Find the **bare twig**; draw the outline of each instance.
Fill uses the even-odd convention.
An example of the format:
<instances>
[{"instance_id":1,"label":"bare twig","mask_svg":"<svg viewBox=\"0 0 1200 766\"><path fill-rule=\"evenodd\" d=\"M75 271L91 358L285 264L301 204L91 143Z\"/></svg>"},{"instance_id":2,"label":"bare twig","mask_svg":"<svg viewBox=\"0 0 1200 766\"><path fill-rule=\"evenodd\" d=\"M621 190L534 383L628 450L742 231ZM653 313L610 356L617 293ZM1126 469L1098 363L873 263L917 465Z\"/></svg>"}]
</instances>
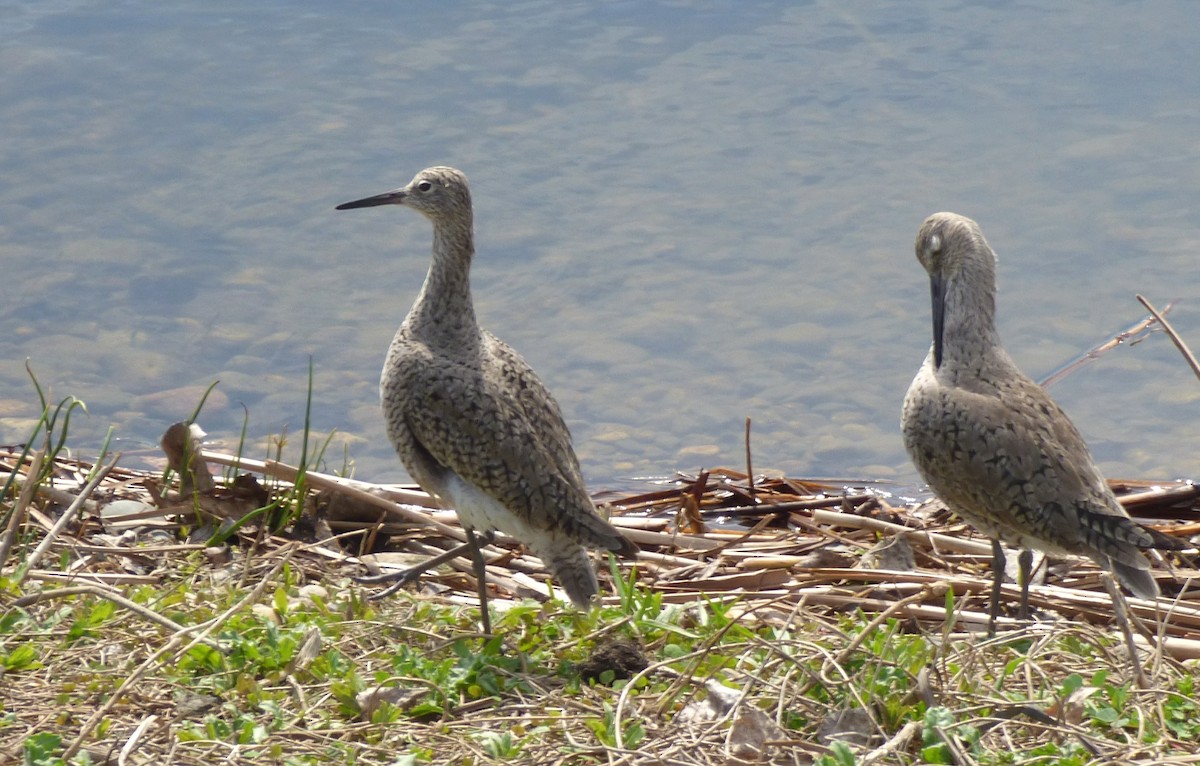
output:
<instances>
[{"instance_id":1,"label":"bare twig","mask_svg":"<svg viewBox=\"0 0 1200 766\"><path fill-rule=\"evenodd\" d=\"M134 730L120 750L117 762L119 766L126 766L129 761L129 757L135 749L148 728L158 720L158 716L154 714L150 714L143 719Z\"/></svg>"},{"instance_id":2,"label":"bare twig","mask_svg":"<svg viewBox=\"0 0 1200 766\"><path fill-rule=\"evenodd\" d=\"M1090 349L1082 355L1064 365L1040 381L1040 385L1047 387L1066 377L1110 350L1149 330L1156 321L1166 327L1165 322L1161 317L1166 315L1176 303L1172 300L1164 309L1161 316L1156 314L1151 310L1152 316L1144 319L1123 331L1117 333L1104 342Z\"/></svg>"},{"instance_id":3,"label":"bare twig","mask_svg":"<svg viewBox=\"0 0 1200 766\"><path fill-rule=\"evenodd\" d=\"M1200 379L1200 364L1185 343L1165 318L1166 310L1160 313L1154 308L1146 298L1139 294L1135 297L1146 307L1160 324L1184 357L1195 374Z\"/></svg>"},{"instance_id":4,"label":"bare twig","mask_svg":"<svg viewBox=\"0 0 1200 766\"><path fill-rule=\"evenodd\" d=\"M84 594L94 595L112 602L138 615L147 621L155 623L175 633L182 632L188 628L125 597L111 588L97 583L77 585L23 596L12 602L15 607L23 608L40 602ZM204 643L214 649L222 650L222 646L217 641L205 640Z\"/></svg>"},{"instance_id":5,"label":"bare twig","mask_svg":"<svg viewBox=\"0 0 1200 766\"><path fill-rule=\"evenodd\" d=\"M27 511L37 487L37 482L32 480L25 482L11 513L8 527L0 544L0 569L5 564L12 549ZM44 450L39 449L35 452L27 476L34 477L39 475L45 454Z\"/></svg>"},{"instance_id":6,"label":"bare twig","mask_svg":"<svg viewBox=\"0 0 1200 766\"><path fill-rule=\"evenodd\" d=\"M874 636L877 629L896 614L905 611L909 606L919 603L932 595L940 598L944 597L948 587L945 583L938 583L923 588L916 593L898 601L881 612L853 639L835 656L834 662L839 665L844 664L866 639Z\"/></svg>"},{"instance_id":7,"label":"bare twig","mask_svg":"<svg viewBox=\"0 0 1200 766\"><path fill-rule=\"evenodd\" d=\"M359 487L360 483L310 471L305 471L305 480L310 486L342 493L366 503L379 507L400 518L433 527L441 534L461 542L466 542L465 533L460 529L438 522L426 514L415 511L396 501L369 492ZM235 460L239 466L292 482L298 477L299 468L271 460L262 462L241 458ZM427 507L436 507L427 494L423 493L389 490L389 494L404 496L403 503L417 504ZM234 457L203 450L203 457L214 462L233 465Z\"/></svg>"},{"instance_id":8,"label":"bare twig","mask_svg":"<svg viewBox=\"0 0 1200 766\"><path fill-rule=\"evenodd\" d=\"M910 542L921 543L925 541L933 542L942 549L977 555L988 555L991 550L990 545L976 540L970 540L955 536L945 535L907 527L873 518L816 509L813 514L813 522L817 524L874 530L891 534L901 534Z\"/></svg>"},{"instance_id":9,"label":"bare twig","mask_svg":"<svg viewBox=\"0 0 1200 766\"><path fill-rule=\"evenodd\" d=\"M869 766L897 752L906 750L910 742L921 734L924 723L920 721L911 721L906 724L884 744L870 752L865 754L859 762L863 766Z\"/></svg>"},{"instance_id":10,"label":"bare twig","mask_svg":"<svg viewBox=\"0 0 1200 766\"><path fill-rule=\"evenodd\" d=\"M748 493L753 503L757 503L754 481L751 454L751 419L748 415L745 419L745 445L746 467Z\"/></svg>"},{"instance_id":11,"label":"bare twig","mask_svg":"<svg viewBox=\"0 0 1200 766\"><path fill-rule=\"evenodd\" d=\"M104 480L115 466L122 454L117 453L109 462L98 470L93 477L82 489L71 504L61 515L54 525L31 554L25 564L24 570L18 580L18 584L23 583L32 569L37 566L43 556L62 531L84 506L86 501L99 484Z\"/></svg>"},{"instance_id":12,"label":"bare twig","mask_svg":"<svg viewBox=\"0 0 1200 766\"><path fill-rule=\"evenodd\" d=\"M254 471L293 482L299 473L299 468L275 460L259 461L207 450L203 450L200 455L207 460L219 464ZM305 480L319 487L332 490L373 488L379 486L364 482L312 471L305 471ZM426 492L388 488L387 493L395 502L428 507L438 507ZM311 481L316 477L316 482Z\"/></svg>"}]
</instances>

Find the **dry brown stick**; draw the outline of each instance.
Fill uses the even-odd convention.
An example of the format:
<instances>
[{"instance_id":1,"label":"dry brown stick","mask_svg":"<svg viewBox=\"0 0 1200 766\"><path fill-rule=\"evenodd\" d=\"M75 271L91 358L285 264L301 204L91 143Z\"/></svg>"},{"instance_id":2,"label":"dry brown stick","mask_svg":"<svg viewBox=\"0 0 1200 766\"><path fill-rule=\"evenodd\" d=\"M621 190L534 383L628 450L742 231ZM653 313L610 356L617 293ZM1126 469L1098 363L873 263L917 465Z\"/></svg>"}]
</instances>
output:
<instances>
[{"instance_id":1,"label":"dry brown stick","mask_svg":"<svg viewBox=\"0 0 1200 766\"><path fill-rule=\"evenodd\" d=\"M261 461L204 450L200 456L212 462L237 468L243 468L293 482L300 472L297 467L274 460ZM336 491L346 489L358 489L363 492L362 487L371 486L367 483L312 471L305 471L306 480L315 486ZM396 489L386 490L397 502L426 507L437 507L431 497L424 492Z\"/></svg>"},{"instance_id":2,"label":"dry brown stick","mask_svg":"<svg viewBox=\"0 0 1200 766\"><path fill-rule=\"evenodd\" d=\"M751 506L734 506L724 507L720 506L704 507L699 510L703 516L720 515L741 515L780 514L794 511L827 508L842 505L846 503L859 503L876 499L873 495L861 494L857 495L831 496L809 500L800 500L771 503L763 503Z\"/></svg>"},{"instance_id":3,"label":"dry brown stick","mask_svg":"<svg viewBox=\"0 0 1200 766\"><path fill-rule=\"evenodd\" d=\"M142 575L89 571L82 571L68 572L44 570L31 570L29 577L33 580L59 583L92 582L106 584L146 584L155 585L162 582L162 577L155 575Z\"/></svg>"},{"instance_id":4,"label":"dry brown stick","mask_svg":"<svg viewBox=\"0 0 1200 766\"><path fill-rule=\"evenodd\" d=\"M751 456L751 419L748 415L745 419L745 449L747 473L747 480L748 492L752 501L757 504Z\"/></svg>"},{"instance_id":5,"label":"dry brown stick","mask_svg":"<svg viewBox=\"0 0 1200 766\"><path fill-rule=\"evenodd\" d=\"M126 766L129 762L129 757L135 749L148 728L158 720L157 714L150 714L143 719L129 736L119 752L117 762L118 766Z\"/></svg>"},{"instance_id":6,"label":"dry brown stick","mask_svg":"<svg viewBox=\"0 0 1200 766\"><path fill-rule=\"evenodd\" d=\"M183 553L203 550L207 547L203 543L164 545L149 545L134 547L114 545L95 545L73 542L71 546L72 550L81 553L91 553L107 555L130 556L150 556L158 554Z\"/></svg>"},{"instance_id":7,"label":"dry brown stick","mask_svg":"<svg viewBox=\"0 0 1200 766\"><path fill-rule=\"evenodd\" d=\"M6 562L14 544L20 527L23 522L27 510L35 492L37 483L36 478L40 472L45 453L41 448L35 452L27 475L35 479L25 483L12 509L8 527L0 544L0 569ZM14 470L20 470L18 465Z\"/></svg>"},{"instance_id":8,"label":"dry brown stick","mask_svg":"<svg viewBox=\"0 0 1200 766\"><path fill-rule=\"evenodd\" d=\"M98 707L82 726L76 738L67 748L62 757L67 762L80 750L85 739L122 699L126 691L135 684L165 656L174 652L178 657L198 644L206 642L210 634L221 626L246 605L258 599L296 552L296 548L292 548L276 562L275 566L261 579L249 593L221 614L209 621L185 628L174 634L169 641L138 666L112 694L104 704ZM176 652L177 647L190 635L199 631L198 635Z\"/></svg>"},{"instance_id":9,"label":"dry brown stick","mask_svg":"<svg viewBox=\"0 0 1200 766\"><path fill-rule=\"evenodd\" d=\"M105 479L121 457L121 453L116 453L108 463L100 468L93 477L82 489L71 504L61 515L54 525L27 559L24 570L17 581L21 585L27 578L29 573L37 564L65 527L76 515L83 508L86 501L99 484Z\"/></svg>"},{"instance_id":10,"label":"dry brown stick","mask_svg":"<svg viewBox=\"0 0 1200 766\"><path fill-rule=\"evenodd\" d=\"M42 484L36 484L36 490L37 494L51 501L59 504L68 505L72 502L76 496L68 491L59 489L55 487ZM29 478L18 476L15 483L24 486ZM92 509L96 503L86 503L84 508ZM89 469L87 465L83 463L79 463L79 469Z\"/></svg>"},{"instance_id":11,"label":"dry brown stick","mask_svg":"<svg viewBox=\"0 0 1200 766\"><path fill-rule=\"evenodd\" d=\"M939 583L946 583L955 587L956 592L984 593L989 586L990 577L950 574L940 571L915 571L900 572L888 570L830 567L810 567L793 575L801 590L811 584L847 582L876 586L887 585L896 592L915 589ZM1031 600L1039 607L1061 611L1065 609L1097 617L1111 617L1112 610L1111 601L1104 592L1063 585L1040 585L1030 589ZM1170 627L1200 633L1200 608L1176 601L1171 604ZM1158 602L1139 599L1125 599L1139 619L1155 619L1155 610L1159 608ZM1008 599L1019 595L1019 585L1005 584L1002 589ZM1101 570L1094 570L1096 583L1102 585Z\"/></svg>"},{"instance_id":12,"label":"dry brown stick","mask_svg":"<svg viewBox=\"0 0 1200 766\"><path fill-rule=\"evenodd\" d=\"M813 514L813 523L866 529L897 534L903 534L908 540L920 542L927 540L942 549L977 555L988 555L992 549L988 544L907 527L872 518L821 510L815 510Z\"/></svg>"},{"instance_id":13,"label":"dry brown stick","mask_svg":"<svg viewBox=\"0 0 1200 766\"><path fill-rule=\"evenodd\" d=\"M1200 364L1187 346L1165 318L1166 309L1161 313L1156 310L1146 298L1139 294L1135 297L1146 307L1160 324L1184 357L1197 377L1200 378Z\"/></svg>"},{"instance_id":14,"label":"dry brown stick","mask_svg":"<svg viewBox=\"0 0 1200 766\"><path fill-rule=\"evenodd\" d=\"M834 658L834 663L842 666L867 638L873 636L876 629L898 612L904 611L908 606L921 602L930 596L943 597L948 587L944 582L924 587L918 592L896 602L891 606L884 610L869 623Z\"/></svg>"},{"instance_id":15,"label":"dry brown stick","mask_svg":"<svg viewBox=\"0 0 1200 766\"><path fill-rule=\"evenodd\" d=\"M920 734L924 724L920 721L913 721L906 724L884 744L864 755L859 763L863 766L868 766L889 756L895 752L907 749L909 742Z\"/></svg>"},{"instance_id":16,"label":"dry brown stick","mask_svg":"<svg viewBox=\"0 0 1200 766\"><path fill-rule=\"evenodd\" d=\"M306 480L310 485L341 493L384 509L396 516L434 528L441 534L464 543L467 537L463 531L434 520L429 515L414 511L395 501L368 492L339 478L314 472L305 472ZM299 468L271 460L263 462L242 458L236 460L237 465L292 482L299 476ZM215 462L231 465L235 464L235 458L218 453L203 451L202 456ZM423 493L402 493L408 495L417 504L430 508L430 497Z\"/></svg>"},{"instance_id":17,"label":"dry brown stick","mask_svg":"<svg viewBox=\"0 0 1200 766\"><path fill-rule=\"evenodd\" d=\"M1135 644L1154 651L1161 649L1166 655L1177 661L1192 660L1200 660L1200 640L1176 636L1169 636L1161 637L1156 646L1139 635L1134 635Z\"/></svg>"},{"instance_id":18,"label":"dry brown stick","mask_svg":"<svg viewBox=\"0 0 1200 766\"><path fill-rule=\"evenodd\" d=\"M1157 488L1118 496L1118 500L1124 508L1132 512L1139 505L1150 503L1180 503L1194 500L1200 493L1200 486L1190 484L1179 484L1163 488Z\"/></svg>"}]
</instances>

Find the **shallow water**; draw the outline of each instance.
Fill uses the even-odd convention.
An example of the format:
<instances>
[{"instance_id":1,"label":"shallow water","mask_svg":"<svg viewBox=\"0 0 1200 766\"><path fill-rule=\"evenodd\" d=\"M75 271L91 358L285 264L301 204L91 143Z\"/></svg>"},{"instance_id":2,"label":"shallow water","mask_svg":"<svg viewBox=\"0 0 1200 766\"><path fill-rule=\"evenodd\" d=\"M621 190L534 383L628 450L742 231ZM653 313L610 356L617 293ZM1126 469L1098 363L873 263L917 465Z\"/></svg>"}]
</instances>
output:
<instances>
[{"instance_id":1,"label":"shallow water","mask_svg":"<svg viewBox=\"0 0 1200 766\"><path fill-rule=\"evenodd\" d=\"M1133 294L1185 299L1171 316L1178 330L1200 348L1196 287L1200 190L1198 3L1062 3L1051 9L991 3L522 3L104 2L0 2L0 103L6 131L0 146L0 440L23 440L38 409L24 359L55 395L84 399L91 415L71 420L72 444L86 455L114 423L118 449L145 460L166 425L191 413L198 387L222 381L200 421L222 448L235 443L246 407L252 456L286 427L293 455L303 423L308 360L314 363L313 428L338 431L327 457L334 469L348 456L360 478L383 481L403 478L381 429L376 388L383 351L424 277L430 226L411 212L388 208L335 213L333 205L399 186L427 164L455 164L471 176L476 206L475 300L482 322L521 351L556 394L570 422L589 481L602 485L699 466L744 465L744 418L752 417L755 469L916 481L899 439L899 402L928 345L928 290L910 244L924 216L945 208L977 218L1000 256L1000 328L1014 358L1039 377L1144 315ZM1163 335L1110 353L1052 388L1112 476L1196 476L1200 386Z\"/></svg>"}]
</instances>

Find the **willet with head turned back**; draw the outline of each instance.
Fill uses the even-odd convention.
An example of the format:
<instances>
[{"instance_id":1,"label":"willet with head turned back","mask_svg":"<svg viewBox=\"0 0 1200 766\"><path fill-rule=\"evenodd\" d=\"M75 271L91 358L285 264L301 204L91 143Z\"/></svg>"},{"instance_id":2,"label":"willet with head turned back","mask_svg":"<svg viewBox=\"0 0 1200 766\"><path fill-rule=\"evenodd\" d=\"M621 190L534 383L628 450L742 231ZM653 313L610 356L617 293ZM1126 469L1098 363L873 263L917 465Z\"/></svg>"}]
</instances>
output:
<instances>
[{"instance_id":1,"label":"willet with head turned back","mask_svg":"<svg viewBox=\"0 0 1200 766\"><path fill-rule=\"evenodd\" d=\"M991 595L989 630L994 632L1005 560L1002 542L1021 547L1021 614L1027 615L1031 549L1089 557L1114 575L1132 594L1152 600L1160 593L1142 549L1174 546L1165 536L1152 534L1129 518L1098 469L1075 426L1041 387L1020 372L1000 343L995 324L995 256L975 221L952 213L936 213L924 221L916 240L916 256L930 277L934 342L903 403L902 427L907 452L930 487L957 515L992 539L994 579Z\"/></svg>"},{"instance_id":2,"label":"willet with head turned back","mask_svg":"<svg viewBox=\"0 0 1200 766\"><path fill-rule=\"evenodd\" d=\"M455 509L465 530L478 583L484 632L490 632L484 566L475 532L488 536L498 529L521 542L542 559L576 606L586 608L598 590L597 576L584 548L595 548L633 557L638 548L597 515L586 490L569 432L556 402L524 359L509 346L478 326L469 288L469 271L474 253L472 204L466 176L451 167L433 167L420 172L403 188L337 206L338 210L394 204L417 210L433 223L432 263L417 298L390 345L381 377L381 398L388 436L411 476L443 506ZM414 580L429 566L461 552L459 548L413 569L372 580L397 579L397 586Z\"/></svg>"}]
</instances>

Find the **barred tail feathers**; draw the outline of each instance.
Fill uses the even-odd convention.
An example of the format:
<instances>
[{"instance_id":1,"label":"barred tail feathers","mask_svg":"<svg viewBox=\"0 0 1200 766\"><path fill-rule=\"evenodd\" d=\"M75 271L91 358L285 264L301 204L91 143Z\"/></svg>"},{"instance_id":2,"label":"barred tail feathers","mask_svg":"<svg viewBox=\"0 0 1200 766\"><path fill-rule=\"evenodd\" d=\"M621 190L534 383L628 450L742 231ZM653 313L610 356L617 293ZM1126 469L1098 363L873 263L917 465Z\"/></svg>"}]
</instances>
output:
<instances>
[{"instance_id":1,"label":"barred tail feathers","mask_svg":"<svg viewBox=\"0 0 1200 766\"><path fill-rule=\"evenodd\" d=\"M1143 559L1142 566L1136 566L1123 562L1114 560L1110 561L1112 570L1118 581L1132 594L1141 598L1152 600L1157 599L1160 593L1159 589L1149 569L1148 563Z\"/></svg>"}]
</instances>

